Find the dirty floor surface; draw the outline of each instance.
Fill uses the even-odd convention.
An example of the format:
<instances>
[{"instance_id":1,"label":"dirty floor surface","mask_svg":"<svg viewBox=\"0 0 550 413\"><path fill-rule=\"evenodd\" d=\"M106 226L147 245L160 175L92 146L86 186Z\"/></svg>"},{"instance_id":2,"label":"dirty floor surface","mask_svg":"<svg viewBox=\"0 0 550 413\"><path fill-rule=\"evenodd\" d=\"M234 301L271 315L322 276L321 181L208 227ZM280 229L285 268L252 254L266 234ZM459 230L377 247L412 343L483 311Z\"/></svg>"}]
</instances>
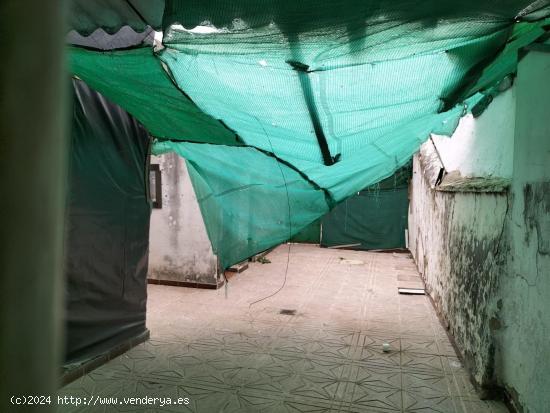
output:
<instances>
[{"instance_id":1,"label":"dirty floor surface","mask_svg":"<svg viewBox=\"0 0 550 413\"><path fill-rule=\"evenodd\" d=\"M475 412L507 412L502 403L480 401L474 393L464 370L426 297L397 294L398 277L416 274L414 264L407 254L343 251L304 245L290 245L282 245L267 256L270 263L252 263L248 270L230 279L228 290L207 290L149 285L148 324L152 339L61 389L61 395L120 397L189 397L188 406L154 406L64 407L59 411L160 411L213 413L220 412ZM288 270L285 288L276 295L250 306L251 303L276 291L283 282L288 264ZM382 350L384 342L390 345L389 353Z\"/></svg>"}]
</instances>

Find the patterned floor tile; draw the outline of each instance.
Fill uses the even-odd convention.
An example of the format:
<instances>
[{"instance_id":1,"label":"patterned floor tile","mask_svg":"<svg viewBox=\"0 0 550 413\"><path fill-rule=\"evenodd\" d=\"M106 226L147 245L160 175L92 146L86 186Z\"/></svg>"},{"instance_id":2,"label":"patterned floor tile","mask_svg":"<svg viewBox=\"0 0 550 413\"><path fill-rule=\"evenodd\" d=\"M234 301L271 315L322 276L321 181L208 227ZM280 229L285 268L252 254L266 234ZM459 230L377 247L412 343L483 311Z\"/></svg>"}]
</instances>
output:
<instances>
[{"instance_id":1,"label":"patterned floor tile","mask_svg":"<svg viewBox=\"0 0 550 413\"><path fill-rule=\"evenodd\" d=\"M438 355L418 353L406 351L402 351L400 354L401 358L401 368L405 371L412 371L425 372L440 373L444 374L444 364L445 358Z\"/></svg>"},{"instance_id":2,"label":"patterned floor tile","mask_svg":"<svg viewBox=\"0 0 550 413\"><path fill-rule=\"evenodd\" d=\"M424 394L423 392L416 388L414 392L408 391L403 391L403 408L405 412L424 412L445 413L457 411L453 400L450 396Z\"/></svg>"},{"instance_id":3,"label":"patterned floor tile","mask_svg":"<svg viewBox=\"0 0 550 413\"><path fill-rule=\"evenodd\" d=\"M355 374L354 381L359 384L363 384L370 388L379 388L402 389L402 371L398 368L392 368L388 369L377 366L372 366L358 364L354 366L353 371Z\"/></svg>"},{"instance_id":4,"label":"patterned floor tile","mask_svg":"<svg viewBox=\"0 0 550 413\"><path fill-rule=\"evenodd\" d=\"M390 411L402 411L402 390L398 389L377 387L370 386L369 383L363 382L365 383L356 383L351 386L352 392L352 397L351 404L357 407L362 407L367 413L369 409L376 408L386 409Z\"/></svg>"},{"instance_id":5,"label":"patterned floor tile","mask_svg":"<svg viewBox=\"0 0 550 413\"><path fill-rule=\"evenodd\" d=\"M438 342L435 338L428 338L424 337L422 338L410 336L406 337L401 337L401 349L404 351L425 354L441 355L440 348Z\"/></svg>"},{"instance_id":6,"label":"patterned floor tile","mask_svg":"<svg viewBox=\"0 0 550 413\"><path fill-rule=\"evenodd\" d=\"M117 397L154 396L168 398L189 398L189 405L107 405L91 409L83 406L60 406L60 412L182 412L205 413L255 412L268 413L307 412L383 413L388 412L500 413L506 411L502 403L479 400L459 359L426 296L400 296L397 292L398 278L417 276L414 264L409 255L333 250L303 245L284 245L269 253L270 264L251 263L248 271L231 278L227 298L224 289L216 291L149 285L148 320L151 339L63 388L59 395ZM289 266L285 288L275 296L254 304L279 288L284 277L287 259ZM340 264L344 260L361 261L358 265ZM389 352L384 351L383 343L389 344Z\"/></svg>"}]
</instances>

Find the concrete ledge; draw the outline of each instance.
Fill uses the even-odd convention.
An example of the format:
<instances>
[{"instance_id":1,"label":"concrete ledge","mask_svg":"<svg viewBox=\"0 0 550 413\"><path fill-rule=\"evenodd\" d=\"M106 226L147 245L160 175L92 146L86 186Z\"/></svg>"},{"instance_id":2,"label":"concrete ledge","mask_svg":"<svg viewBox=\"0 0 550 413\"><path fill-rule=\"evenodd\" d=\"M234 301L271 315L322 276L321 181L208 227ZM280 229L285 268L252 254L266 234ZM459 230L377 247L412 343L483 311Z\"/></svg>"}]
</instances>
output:
<instances>
[{"instance_id":1,"label":"concrete ledge","mask_svg":"<svg viewBox=\"0 0 550 413\"><path fill-rule=\"evenodd\" d=\"M462 177L456 170L445 175L440 185L433 188L437 191L446 192L462 192L491 193L502 193L507 191L511 183L511 179L496 177Z\"/></svg>"},{"instance_id":2,"label":"concrete ledge","mask_svg":"<svg viewBox=\"0 0 550 413\"><path fill-rule=\"evenodd\" d=\"M467 193L503 193L508 191L511 183L511 179L507 178L487 176L488 177L463 176L457 171L445 171L440 183L436 185L440 172L444 167L439 158L433 146L434 145L423 145L420 150L419 157L422 174L428 185L432 190L440 192Z\"/></svg>"},{"instance_id":3,"label":"concrete ledge","mask_svg":"<svg viewBox=\"0 0 550 413\"><path fill-rule=\"evenodd\" d=\"M62 387L89 373L104 364L128 351L132 348L146 341L150 338L150 332L147 328L144 332L119 344L108 351L80 364L64 366L64 369L61 375L61 387Z\"/></svg>"}]
</instances>

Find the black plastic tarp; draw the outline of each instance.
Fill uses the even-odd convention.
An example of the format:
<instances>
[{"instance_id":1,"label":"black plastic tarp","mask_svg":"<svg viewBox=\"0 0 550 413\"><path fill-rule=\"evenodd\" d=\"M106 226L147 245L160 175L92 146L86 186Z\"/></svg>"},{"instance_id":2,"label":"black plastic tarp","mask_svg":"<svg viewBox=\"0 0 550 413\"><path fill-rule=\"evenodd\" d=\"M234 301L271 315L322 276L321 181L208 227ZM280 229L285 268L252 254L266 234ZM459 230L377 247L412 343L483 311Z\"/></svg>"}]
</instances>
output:
<instances>
[{"instance_id":1,"label":"black plastic tarp","mask_svg":"<svg viewBox=\"0 0 550 413\"><path fill-rule=\"evenodd\" d=\"M146 181L149 135L142 125L121 108L91 89L83 81L73 80L73 110L70 155L68 200L66 220L66 362L86 360L146 331L146 278L148 262L148 246L150 207Z\"/></svg>"}]
</instances>

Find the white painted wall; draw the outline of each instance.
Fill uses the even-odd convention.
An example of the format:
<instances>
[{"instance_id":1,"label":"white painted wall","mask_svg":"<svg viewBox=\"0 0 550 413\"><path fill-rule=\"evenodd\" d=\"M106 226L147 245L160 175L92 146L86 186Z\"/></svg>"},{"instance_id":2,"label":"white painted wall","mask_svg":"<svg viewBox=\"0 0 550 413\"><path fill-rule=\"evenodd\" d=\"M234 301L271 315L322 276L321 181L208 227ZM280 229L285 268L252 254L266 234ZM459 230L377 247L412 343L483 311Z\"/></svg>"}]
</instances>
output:
<instances>
[{"instance_id":1,"label":"white painted wall","mask_svg":"<svg viewBox=\"0 0 550 413\"><path fill-rule=\"evenodd\" d=\"M531 52L519 62L517 82L517 100L514 157L514 174L511 185L508 266L500 281L500 304L502 308L498 333L499 344L496 356L496 370L500 381L516 399L525 413L550 412L550 168L550 52Z\"/></svg>"},{"instance_id":2,"label":"white painted wall","mask_svg":"<svg viewBox=\"0 0 550 413\"><path fill-rule=\"evenodd\" d=\"M210 284L216 284L216 257L213 253L196 197L187 170L185 160L174 153L170 153L159 156L151 156L151 163L160 165L162 180L162 209L152 209L150 233L149 279Z\"/></svg>"},{"instance_id":3,"label":"white painted wall","mask_svg":"<svg viewBox=\"0 0 550 413\"><path fill-rule=\"evenodd\" d=\"M470 113L462 118L457 129L451 138L443 136L433 135L433 139L442 159L447 172L458 170L463 177L492 177L511 178L513 166L514 131L516 90L513 86L497 96L481 116L474 118Z\"/></svg>"}]
</instances>

